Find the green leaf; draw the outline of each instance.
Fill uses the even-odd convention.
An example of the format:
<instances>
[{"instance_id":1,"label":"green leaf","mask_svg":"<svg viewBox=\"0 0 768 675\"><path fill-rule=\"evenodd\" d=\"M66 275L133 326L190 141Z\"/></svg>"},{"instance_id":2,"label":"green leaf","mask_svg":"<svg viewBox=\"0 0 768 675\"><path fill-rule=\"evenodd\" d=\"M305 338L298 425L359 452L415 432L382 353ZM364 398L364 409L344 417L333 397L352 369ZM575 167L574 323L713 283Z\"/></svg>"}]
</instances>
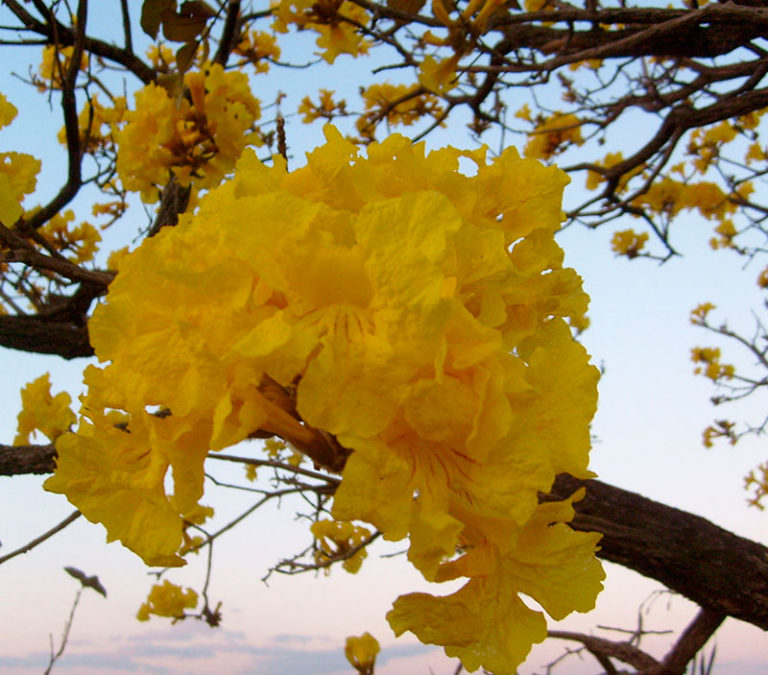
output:
<instances>
[{"instance_id":1,"label":"green leaf","mask_svg":"<svg viewBox=\"0 0 768 675\"><path fill-rule=\"evenodd\" d=\"M157 38L159 28L162 22L164 12L171 12L175 14L176 0L143 0L140 23L143 31L153 39Z\"/></svg>"}]
</instances>

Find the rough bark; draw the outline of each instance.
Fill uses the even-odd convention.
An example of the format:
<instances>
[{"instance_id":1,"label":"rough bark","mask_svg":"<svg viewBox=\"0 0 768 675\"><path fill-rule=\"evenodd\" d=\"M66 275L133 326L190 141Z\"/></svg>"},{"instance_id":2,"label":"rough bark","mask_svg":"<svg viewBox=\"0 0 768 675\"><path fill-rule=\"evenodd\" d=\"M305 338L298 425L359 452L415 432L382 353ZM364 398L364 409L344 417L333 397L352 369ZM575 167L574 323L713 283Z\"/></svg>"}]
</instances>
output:
<instances>
[{"instance_id":1,"label":"rough bark","mask_svg":"<svg viewBox=\"0 0 768 675\"><path fill-rule=\"evenodd\" d=\"M575 505L576 516L572 524L576 530L603 532L599 557L632 569L647 577L655 579L704 608L722 612L768 631L768 548L750 540L735 535L703 518L595 480L578 480L566 475L559 475L549 498L565 498L580 487L586 487L586 496Z\"/></svg>"}]
</instances>

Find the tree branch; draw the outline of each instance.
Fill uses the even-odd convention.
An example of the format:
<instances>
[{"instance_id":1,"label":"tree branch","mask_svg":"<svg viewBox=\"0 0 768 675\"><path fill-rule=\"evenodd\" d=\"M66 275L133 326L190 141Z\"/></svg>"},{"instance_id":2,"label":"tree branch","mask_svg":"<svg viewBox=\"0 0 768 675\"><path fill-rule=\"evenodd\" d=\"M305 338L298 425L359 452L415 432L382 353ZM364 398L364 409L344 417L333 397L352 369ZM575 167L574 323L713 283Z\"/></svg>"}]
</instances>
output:
<instances>
[{"instance_id":1,"label":"tree branch","mask_svg":"<svg viewBox=\"0 0 768 675\"><path fill-rule=\"evenodd\" d=\"M16 446L0 445L0 475L7 476L34 474L49 474L55 470L57 453L53 444L45 445L26 445Z\"/></svg>"},{"instance_id":2,"label":"tree branch","mask_svg":"<svg viewBox=\"0 0 768 675\"><path fill-rule=\"evenodd\" d=\"M567 475L559 475L547 499L565 499L580 487L586 487L586 496L575 505L576 515L572 525L576 530L601 532L604 536L600 543L599 557L626 567L658 581L716 615L722 613L768 630L768 547L738 536L701 517L658 503L634 493L593 480L579 480Z\"/></svg>"}]
</instances>

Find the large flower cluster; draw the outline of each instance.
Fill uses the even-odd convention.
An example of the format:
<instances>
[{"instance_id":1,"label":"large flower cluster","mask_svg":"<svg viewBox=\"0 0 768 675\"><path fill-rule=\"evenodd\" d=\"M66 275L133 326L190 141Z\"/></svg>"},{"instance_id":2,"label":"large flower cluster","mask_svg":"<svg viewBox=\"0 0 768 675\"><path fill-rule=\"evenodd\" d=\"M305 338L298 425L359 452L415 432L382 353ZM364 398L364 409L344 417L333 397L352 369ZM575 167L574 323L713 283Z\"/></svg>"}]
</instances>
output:
<instances>
[{"instance_id":1,"label":"large flower cluster","mask_svg":"<svg viewBox=\"0 0 768 675\"><path fill-rule=\"evenodd\" d=\"M554 618L591 609L603 575L594 553L598 535L575 532L565 524L574 516L570 502L538 503L559 472L588 477L589 423L595 408L597 372L567 327L566 317L582 317L588 302L575 271L562 267L563 253L552 238L559 225L565 174L508 150L489 164L484 151L464 152L451 148L428 153L399 135L369 146L365 158L332 127L326 127L327 144L309 154L307 166L289 174L279 157L267 168L250 152L241 157L233 180L208 193L196 214L154 237L120 262L120 271L89 326L95 352L109 366L88 368L79 431L58 438L59 466L46 488L61 493L152 564L177 564L184 514L194 510L202 494L204 455L265 431L277 434L328 467L344 470L331 513L336 520L371 522L388 540L410 539L409 559L429 581L467 580L462 589L444 598L421 593L399 597L388 617L396 633L411 630L423 641L442 645L470 669L512 670L546 634L544 616L525 605L518 594L530 595ZM474 177L458 171L462 156L478 165ZM168 467L173 471L174 494L164 491Z\"/></svg>"},{"instance_id":2,"label":"large flower cluster","mask_svg":"<svg viewBox=\"0 0 768 675\"><path fill-rule=\"evenodd\" d=\"M252 127L260 115L260 104L251 92L246 75L238 71L225 72L220 64L215 64L206 70L189 72L184 75L185 94L174 99L165 88L151 83L136 93L136 109L125 113L126 127L117 135L118 149L117 170L126 189L139 192L146 203L157 202L159 191L169 180L170 170L184 187L191 184L198 188L211 188L218 184L233 167L246 145L259 143L259 137Z\"/></svg>"}]
</instances>

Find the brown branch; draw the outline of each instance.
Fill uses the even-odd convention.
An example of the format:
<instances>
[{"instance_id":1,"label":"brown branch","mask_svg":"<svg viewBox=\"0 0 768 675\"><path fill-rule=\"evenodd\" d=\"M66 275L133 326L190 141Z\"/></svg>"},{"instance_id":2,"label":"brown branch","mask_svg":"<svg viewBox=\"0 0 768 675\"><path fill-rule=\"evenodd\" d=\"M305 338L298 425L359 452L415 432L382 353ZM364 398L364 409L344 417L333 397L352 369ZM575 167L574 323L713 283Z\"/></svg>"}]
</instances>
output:
<instances>
[{"instance_id":1,"label":"brown branch","mask_svg":"<svg viewBox=\"0 0 768 675\"><path fill-rule=\"evenodd\" d=\"M701 649L722 623L726 616L725 612L702 609L685 630L670 651L665 657L661 664L657 664L642 671L640 675L684 675L688 664Z\"/></svg>"},{"instance_id":2,"label":"brown branch","mask_svg":"<svg viewBox=\"0 0 768 675\"><path fill-rule=\"evenodd\" d=\"M224 66L227 62L230 54L238 38L238 25L240 17L240 0L230 0L224 26L219 43L218 49L214 59L214 63L218 63Z\"/></svg>"},{"instance_id":3,"label":"brown branch","mask_svg":"<svg viewBox=\"0 0 768 675\"><path fill-rule=\"evenodd\" d=\"M49 321L36 316L0 316L0 346L11 349L32 353L56 355L68 359L93 356L94 352L89 342L87 327L74 322Z\"/></svg>"},{"instance_id":4,"label":"brown branch","mask_svg":"<svg viewBox=\"0 0 768 675\"><path fill-rule=\"evenodd\" d=\"M586 487L586 496L575 505L576 515L572 525L576 530L601 532L604 536L600 543L599 557L636 571L646 577L655 579L706 609L742 620L768 630L768 547L738 536L701 517L658 503L634 493L593 480L579 480L566 475L559 475L548 498L564 499L580 487Z\"/></svg>"},{"instance_id":5,"label":"brown branch","mask_svg":"<svg viewBox=\"0 0 768 675\"><path fill-rule=\"evenodd\" d=\"M77 509L66 518L55 526L43 534L37 537L23 546L0 558L0 564L17 556L28 552L68 526L82 514Z\"/></svg>"},{"instance_id":6,"label":"brown branch","mask_svg":"<svg viewBox=\"0 0 768 675\"><path fill-rule=\"evenodd\" d=\"M131 51L103 41L86 36L84 36L83 44L85 51L104 58L123 66L146 84L155 80L158 74ZM76 34L74 30L53 19L51 24L43 23L31 16L17 0L3 0L3 4L9 7L26 29L46 37L50 45L54 42L54 31L59 45L64 46L74 45ZM48 18L48 11L43 13Z\"/></svg>"},{"instance_id":7,"label":"brown branch","mask_svg":"<svg viewBox=\"0 0 768 675\"><path fill-rule=\"evenodd\" d=\"M45 445L24 445L16 446L0 445L0 476L6 476L37 474L49 474L55 470L57 453L53 444Z\"/></svg>"},{"instance_id":8,"label":"brown branch","mask_svg":"<svg viewBox=\"0 0 768 675\"><path fill-rule=\"evenodd\" d=\"M615 658L638 669L645 669L658 666L658 661L642 650L626 641L618 642L590 635L567 631L548 631L548 637L563 639L582 643L596 658L598 654L602 656Z\"/></svg>"}]
</instances>

